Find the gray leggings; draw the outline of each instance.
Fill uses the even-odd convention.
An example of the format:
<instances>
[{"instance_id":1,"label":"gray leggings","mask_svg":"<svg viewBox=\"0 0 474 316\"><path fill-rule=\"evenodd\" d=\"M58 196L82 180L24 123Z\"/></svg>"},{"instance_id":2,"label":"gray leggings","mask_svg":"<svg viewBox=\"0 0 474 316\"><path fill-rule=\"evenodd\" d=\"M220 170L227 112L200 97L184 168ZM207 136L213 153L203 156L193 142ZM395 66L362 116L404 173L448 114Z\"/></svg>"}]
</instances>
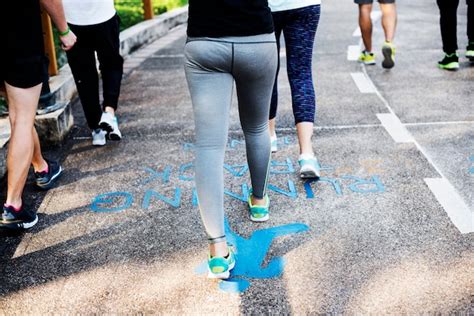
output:
<instances>
[{"instance_id":1,"label":"gray leggings","mask_svg":"<svg viewBox=\"0 0 474 316\"><path fill-rule=\"evenodd\" d=\"M185 71L193 105L196 139L195 175L198 198L202 219L211 243L221 242L225 239L224 220L224 176L223 172L224 158L228 135L229 115L233 91L233 85L235 80L239 107L239 115L246 142L247 157L251 178L253 194L256 198L263 198L265 194L271 153L268 126L268 116L273 83L275 78L277 63L277 52L274 34L264 34L255 36L215 38L189 38L185 48Z\"/></svg>"}]
</instances>

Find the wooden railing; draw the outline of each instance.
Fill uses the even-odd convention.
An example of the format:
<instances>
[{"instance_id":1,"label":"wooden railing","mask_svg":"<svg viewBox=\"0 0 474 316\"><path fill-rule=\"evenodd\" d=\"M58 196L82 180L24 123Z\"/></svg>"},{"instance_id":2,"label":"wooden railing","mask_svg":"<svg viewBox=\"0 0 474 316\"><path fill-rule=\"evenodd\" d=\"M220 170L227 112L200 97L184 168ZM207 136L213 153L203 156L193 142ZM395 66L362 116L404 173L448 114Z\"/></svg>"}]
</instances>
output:
<instances>
[{"instance_id":1,"label":"wooden railing","mask_svg":"<svg viewBox=\"0 0 474 316\"><path fill-rule=\"evenodd\" d=\"M49 74L52 76L58 75L59 71L57 64L57 58L55 48L53 32L51 20L50 18L44 10L42 10L42 20L44 39L45 53L49 59ZM152 0L142 0L144 12L144 19L147 20L153 19L154 17L153 7Z\"/></svg>"}]
</instances>

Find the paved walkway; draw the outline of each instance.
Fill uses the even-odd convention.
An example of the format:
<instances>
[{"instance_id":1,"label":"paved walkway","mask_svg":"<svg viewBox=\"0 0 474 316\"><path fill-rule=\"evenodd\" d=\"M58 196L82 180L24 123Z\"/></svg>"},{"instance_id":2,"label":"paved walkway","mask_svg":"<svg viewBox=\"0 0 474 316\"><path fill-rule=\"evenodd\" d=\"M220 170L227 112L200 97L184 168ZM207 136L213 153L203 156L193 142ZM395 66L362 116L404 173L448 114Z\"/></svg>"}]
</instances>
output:
<instances>
[{"instance_id":1,"label":"paved walkway","mask_svg":"<svg viewBox=\"0 0 474 316\"><path fill-rule=\"evenodd\" d=\"M122 142L92 149L83 119L79 119L72 139L66 146L51 154L64 158L65 173L58 187L45 194L29 191L40 214L40 222L36 228L22 236L2 237L0 249L0 314L85 313L242 314L261 313L373 313L472 312L474 263L472 213L474 206L474 116L472 87L474 68L463 61L461 71L450 73L435 68L440 52L437 9L431 0L400 3L397 67L389 72L378 66L364 68L352 61L351 46L358 45L356 7L349 1L326 1L317 40L314 64L318 96L318 123L314 145L323 166L322 178L318 183L302 182L296 174L297 149L287 79L281 75L282 104L278 124L281 151L274 155L270 183L273 216L268 223L254 224L248 220L244 201L249 180L242 137L234 105L226 166L226 201L229 235L238 248L239 260L233 279L220 283L208 280L200 273L206 253L206 242L195 201L192 178L193 130L191 107L184 77L182 50L185 40L185 27L177 28L164 38L138 52L128 61L121 102L121 123L125 137ZM465 8L462 4L459 37L461 46L465 46ZM382 43L382 34L378 23L374 43Z\"/></svg>"}]
</instances>

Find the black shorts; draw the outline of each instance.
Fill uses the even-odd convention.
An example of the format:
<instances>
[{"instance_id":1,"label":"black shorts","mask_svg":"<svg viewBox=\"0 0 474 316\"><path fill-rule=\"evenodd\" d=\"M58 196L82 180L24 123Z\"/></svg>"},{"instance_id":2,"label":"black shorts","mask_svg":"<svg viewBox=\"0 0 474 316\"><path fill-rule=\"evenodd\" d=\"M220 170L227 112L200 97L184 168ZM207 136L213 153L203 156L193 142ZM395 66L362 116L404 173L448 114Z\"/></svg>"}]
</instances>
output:
<instances>
[{"instance_id":1,"label":"black shorts","mask_svg":"<svg viewBox=\"0 0 474 316\"><path fill-rule=\"evenodd\" d=\"M44 54L44 49L40 10L39 0L22 0L20 1L6 1L2 2L2 8L0 11L0 83L6 82L10 85L20 88L30 88L48 80L48 61Z\"/></svg>"},{"instance_id":2,"label":"black shorts","mask_svg":"<svg viewBox=\"0 0 474 316\"><path fill-rule=\"evenodd\" d=\"M360 4L371 4L375 1L373 0L354 0L355 3ZM382 4L386 4L395 3L395 0L377 0L378 2Z\"/></svg>"}]
</instances>

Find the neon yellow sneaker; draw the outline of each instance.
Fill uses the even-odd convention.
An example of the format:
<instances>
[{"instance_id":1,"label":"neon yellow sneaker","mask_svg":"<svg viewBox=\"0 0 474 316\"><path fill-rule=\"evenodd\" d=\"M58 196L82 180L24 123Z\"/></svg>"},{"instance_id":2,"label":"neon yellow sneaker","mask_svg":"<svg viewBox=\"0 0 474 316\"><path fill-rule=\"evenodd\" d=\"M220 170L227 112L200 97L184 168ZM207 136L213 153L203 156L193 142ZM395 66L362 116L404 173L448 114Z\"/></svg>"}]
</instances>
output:
<instances>
[{"instance_id":1,"label":"neon yellow sneaker","mask_svg":"<svg viewBox=\"0 0 474 316\"><path fill-rule=\"evenodd\" d=\"M382 53L384 57L384 59L382 63L382 67L386 69L390 69L394 67L395 63L395 49L394 45L390 42L385 42L383 46L382 47Z\"/></svg>"},{"instance_id":2,"label":"neon yellow sneaker","mask_svg":"<svg viewBox=\"0 0 474 316\"><path fill-rule=\"evenodd\" d=\"M451 70L457 70L459 67L459 59L457 53L454 53L450 54L445 54L444 58L440 61L438 63L438 67L442 69Z\"/></svg>"},{"instance_id":3,"label":"neon yellow sneaker","mask_svg":"<svg viewBox=\"0 0 474 316\"><path fill-rule=\"evenodd\" d=\"M366 51L362 51L360 55L358 61L366 65L374 65L376 64L375 59L375 55L372 53Z\"/></svg>"},{"instance_id":4,"label":"neon yellow sneaker","mask_svg":"<svg viewBox=\"0 0 474 316\"><path fill-rule=\"evenodd\" d=\"M471 61L469 62L474 62L474 42L470 42L468 46L466 48L466 57Z\"/></svg>"}]
</instances>

